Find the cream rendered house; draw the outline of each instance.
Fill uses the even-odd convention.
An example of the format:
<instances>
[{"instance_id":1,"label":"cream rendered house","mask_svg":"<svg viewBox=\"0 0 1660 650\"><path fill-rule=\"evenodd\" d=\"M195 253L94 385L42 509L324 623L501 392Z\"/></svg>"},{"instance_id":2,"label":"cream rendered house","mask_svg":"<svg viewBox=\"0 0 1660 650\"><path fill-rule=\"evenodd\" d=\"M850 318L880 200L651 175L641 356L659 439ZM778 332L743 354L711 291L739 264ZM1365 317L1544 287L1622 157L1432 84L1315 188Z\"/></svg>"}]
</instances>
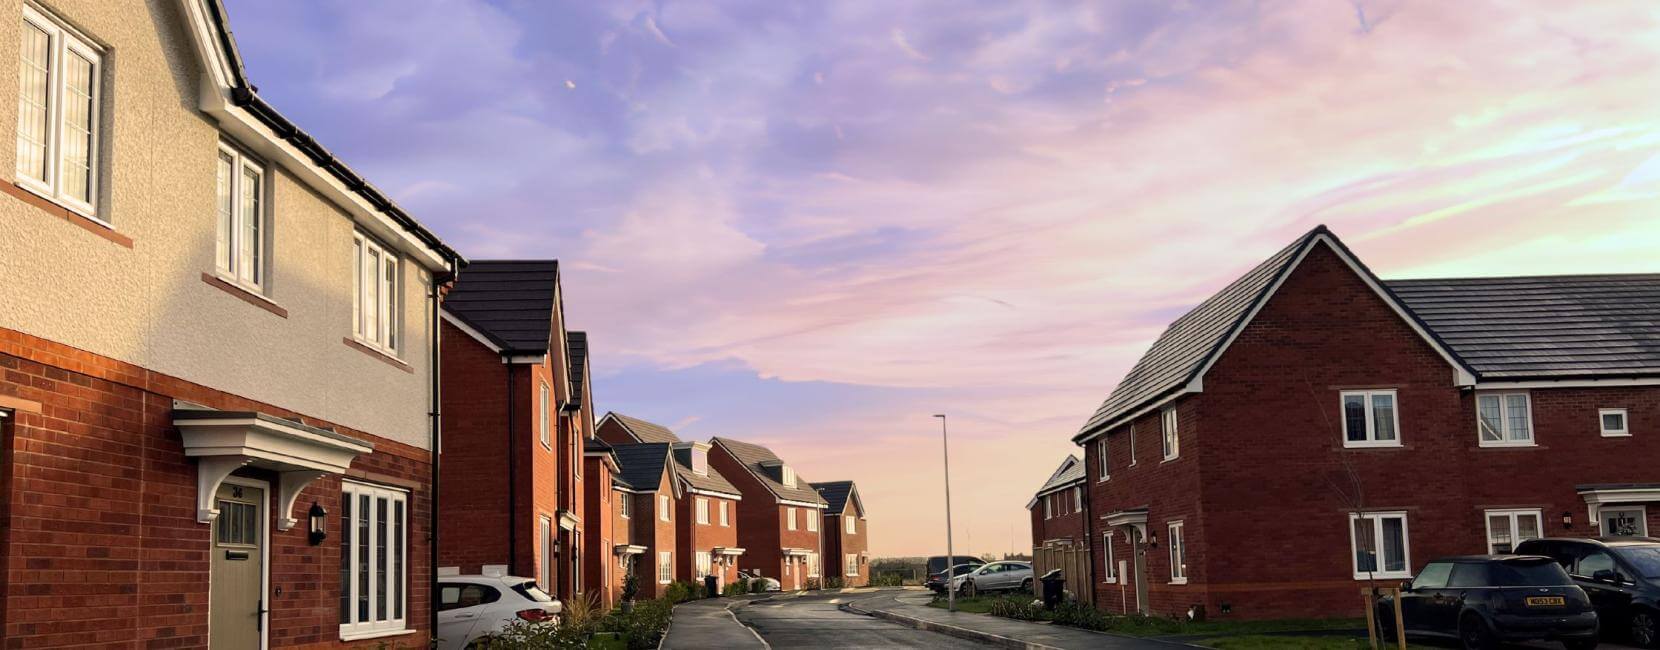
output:
<instances>
[{"instance_id":1,"label":"cream rendered house","mask_svg":"<svg viewBox=\"0 0 1660 650\"><path fill-rule=\"evenodd\" d=\"M260 99L246 79L218 0L11 0L1 3L0 50L17 58L0 69L0 120L16 144L0 151L0 398L0 564L9 592L0 609L0 636L27 647L77 647L108 644L230 648L353 645L372 638L410 646L426 646L429 617L431 491L434 468L437 299L465 260Z\"/></svg>"}]
</instances>

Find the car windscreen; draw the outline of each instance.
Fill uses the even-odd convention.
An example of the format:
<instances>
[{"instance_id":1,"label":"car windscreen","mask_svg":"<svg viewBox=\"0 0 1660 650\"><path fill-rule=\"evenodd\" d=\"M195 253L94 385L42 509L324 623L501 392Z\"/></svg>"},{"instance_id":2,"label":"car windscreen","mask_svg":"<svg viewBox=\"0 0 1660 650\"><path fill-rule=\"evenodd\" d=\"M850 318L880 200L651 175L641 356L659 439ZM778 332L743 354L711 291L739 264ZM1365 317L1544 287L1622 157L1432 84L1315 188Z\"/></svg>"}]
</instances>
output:
<instances>
[{"instance_id":1,"label":"car windscreen","mask_svg":"<svg viewBox=\"0 0 1660 650\"><path fill-rule=\"evenodd\" d=\"M1512 560L1490 563L1489 568L1489 585L1499 587L1530 586L1563 586L1572 584L1571 580L1561 566L1552 560L1543 558Z\"/></svg>"},{"instance_id":2,"label":"car windscreen","mask_svg":"<svg viewBox=\"0 0 1660 650\"><path fill-rule=\"evenodd\" d=\"M1660 578L1660 545L1650 546L1614 547L1614 553L1627 562L1636 573L1645 578Z\"/></svg>"},{"instance_id":3,"label":"car windscreen","mask_svg":"<svg viewBox=\"0 0 1660 650\"><path fill-rule=\"evenodd\" d=\"M555 599L542 590L534 581L527 581L513 586L513 590L532 602L553 602Z\"/></svg>"}]
</instances>

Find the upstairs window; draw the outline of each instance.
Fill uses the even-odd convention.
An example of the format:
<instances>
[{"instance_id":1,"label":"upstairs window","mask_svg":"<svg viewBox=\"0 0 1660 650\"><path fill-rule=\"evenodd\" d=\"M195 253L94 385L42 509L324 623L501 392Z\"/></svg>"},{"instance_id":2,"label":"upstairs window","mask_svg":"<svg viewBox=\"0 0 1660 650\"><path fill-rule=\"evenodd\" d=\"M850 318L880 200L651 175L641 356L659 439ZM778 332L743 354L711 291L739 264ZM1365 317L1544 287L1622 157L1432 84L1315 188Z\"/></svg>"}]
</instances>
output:
<instances>
[{"instance_id":1,"label":"upstairs window","mask_svg":"<svg viewBox=\"0 0 1660 650\"><path fill-rule=\"evenodd\" d=\"M1127 434L1129 447L1129 453L1128 466L1134 467L1137 463L1136 456L1136 427L1132 423L1128 428Z\"/></svg>"},{"instance_id":2,"label":"upstairs window","mask_svg":"<svg viewBox=\"0 0 1660 650\"><path fill-rule=\"evenodd\" d=\"M1608 409L1599 409L1600 434L1605 437L1625 437L1630 435L1627 410L1623 408L1612 408Z\"/></svg>"},{"instance_id":3,"label":"upstairs window","mask_svg":"<svg viewBox=\"0 0 1660 650\"><path fill-rule=\"evenodd\" d=\"M701 497L695 498L696 514L696 523L707 526L710 522L710 509L708 499Z\"/></svg>"},{"instance_id":4,"label":"upstairs window","mask_svg":"<svg viewBox=\"0 0 1660 650\"><path fill-rule=\"evenodd\" d=\"M263 198L264 169L234 148L221 143L218 149L216 180L216 214L217 220L216 269L221 277L257 291L264 286L267 232Z\"/></svg>"},{"instance_id":5,"label":"upstairs window","mask_svg":"<svg viewBox=\"0 0 1660 650\"><path fill-rule=\"evenodd\" d=\"M551 432L551 393L550 386L546 383L541 383L539 389L539 413L538 428L540 443L550 451L552 447Z\"/></svg>"},{"instance_id":6,"label":"upstairs window","mask_svg":"<svg viewBox=\"0 0 1660 650\"><path fill-rule=\"evenodd\" d=\"M806 529L810 532L817 532L818 530L819 513L815 510L804 510L806 521Z\"/></svg>"},{"instance_id":7,"label":"upstairs window","mask_svg":"<svg viewBox=\"0 0 1660 650\"><path fill-rule=\"evenodd\" d=\"M1397 428L1396 405L1396 390L1358 390L1341 392L1342 420L1345 447L1375 447L1400 446Z\"/></svg>"},{"instance_id":8,"label":"upstairs window","mask_svg":"<svg viewBox=\"0 0 1660 650\"><path fill-rule=\"evenodd\" d=\"M22 185L87 217L98 218L95 209L97 187L101 51L60 21L25 4L20 39L20 86L17 140L17 177Z\"/></svg>"},{"instance_id":9,"label":"upstairs window","mask_svg":"<svg viewBox=\"0 0 1660 650\"><path fill-rule=\"evenodd\" d=\"M1175 408L1167 408L1161 412L1161 423L1163 447L1163 460L1172 460L1179 457L1179 450L1178 415Z\"/></svg>"},{"instance_id":10,"label":"upstairs window","mask_svg":"<svg viewBox=\"0 0 1660 650\"><path fill-rule=\"evenodd\" d=\"M786 513L787 523L786 521L787 530L793 531L797 530L797 515L795 507L786 507Z\"/></svg>"},{"instance_id":11,"label":"upstairs window","mask_svg":"<svg viewBox=\"0 0 1660 650\"><path fill-rule=\"evenodd\" d=\"M398 346L398 261L395 255L377 243L360 233L355 235L354 248L354 334L358 340L372 347L395 354Z\"/></svg>"},{"instance_id":12,"label":"upstairs window","mask_svg":"<svg viewBox=\"0 0 1660 650\"><path fill-rule=\"evenodd\" d=\"M666 522L671 520L670 509L670 498L666 495L659 495L658 500L659 520Z\"/></svg>"},{"instance_id":13,"label":"upstairs window","mask_svg":"<svg viewBox=\"0 0 1660 650\"><path fill-rule=\"evenodd\" d=\"M631 518L633 506L632 508L633 499L632 495L625 493L621 493L616 496L619 504L619 515L625 519Z\"/></svg>"},{"instance_id":14,"label":"upstairs window","mask_svg":"<svg viewBox=\"0 0 1660 650\"><path fill-rule=\"evenodd\" d=\"M795 473L792 467L784 466L780 468L781 480L782 483L787 486L794 487L796 483Z\"/></svg>"},{"instance_id":15,"label":"upstairs window","mask_svg":"<svg viewBox=\"0 0 1660 650\"><path fill-rule=\"evenodd\" d=\"M1481 394L1477 396L1479 442L1480 446L1529 446L1534 444L1531 422L1530 399L1528 393L1509 393L1505 394Z\"/></svg>"},{"instance_id":16,"label":"upstairs window","mask_svg":"<svg viewBox=\"0 0 1660 650\"><path fill-rule=\"evenodd\" d=\"M719 501L719 525L723 527L729 526L729 509L728 502L724 501Z\"/></svg>"},{"instance_id":17,"label":"upstairs window","mask_svg":"<svg viewBox=\"0 0 1660 650\"><path fill-rule=\"evenodd\" d=\"M1076 486L1072 489L1073 503L1073 508L1072 512L1082 512L1082 487Z\"/></svg>"},{"instance_id":18,"label":"upstairs window","mask_svg":"<svg viewBox=\"0 0 1660 650\"><path fill-rule=\"evenodd\" d=\"M699 475L708 475L708 460L707 449L693 447L690 455L693 472Z\"/></svg>"},{"instance_id":19,"label":"upstairs window","mask_svg":"<svg viewBox=\"0 0 1660 650\"><path fill-rule=\"evenodd\" d=\"M844 514L843 518L845 523L845 533L849 535L857 534L857 518L851 514Z\"/></svg>"},{"instance_id":20,"label":"upstairs window","mask_svg":"<svg viewBox=\"0 0 1660 650\"><path fill-rule=\"evenodd\" d=\"M1109 456L1108 439L1105 434L1097 441L1098 475L1098 481L1105 481L1109 479Z\"/></svg>"}]
</instances>

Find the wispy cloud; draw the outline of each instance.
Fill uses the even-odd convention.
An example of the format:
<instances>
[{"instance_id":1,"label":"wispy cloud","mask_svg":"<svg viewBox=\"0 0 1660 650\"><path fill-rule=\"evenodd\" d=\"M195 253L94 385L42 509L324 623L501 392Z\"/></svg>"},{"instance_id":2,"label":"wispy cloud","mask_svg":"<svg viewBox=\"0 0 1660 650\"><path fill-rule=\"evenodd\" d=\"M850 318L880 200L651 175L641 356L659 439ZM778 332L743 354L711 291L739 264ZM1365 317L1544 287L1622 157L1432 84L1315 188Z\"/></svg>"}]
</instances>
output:
<instances>
[{"instance_id":1,"label":"wispy cloud","mask_svg":"<svg viewBox=\"0 0 1660 650\"><path fill-rule=\"evenodd\" d=\"M471 255L563 258L571 322L593 332L599 406L624 405L694 432L744 435L776 444L809 478L857 478L878 521L875 553L936 551L935 412L951 411L964 456L955 479L976 506L959 519L984 551L1004 548L1011 522L1021 546L1026 495L1069 450L1068 438L1167 321L1314 223L1329 223L1385 276L1652 270L1660 233L1660 118L1643 99L1660 95L1660 9L1641 3L1001 3L409 2L233 2L230 15L261 91ZM696 391L666 379L700 375Z\"/></svg>"}]
</instances>

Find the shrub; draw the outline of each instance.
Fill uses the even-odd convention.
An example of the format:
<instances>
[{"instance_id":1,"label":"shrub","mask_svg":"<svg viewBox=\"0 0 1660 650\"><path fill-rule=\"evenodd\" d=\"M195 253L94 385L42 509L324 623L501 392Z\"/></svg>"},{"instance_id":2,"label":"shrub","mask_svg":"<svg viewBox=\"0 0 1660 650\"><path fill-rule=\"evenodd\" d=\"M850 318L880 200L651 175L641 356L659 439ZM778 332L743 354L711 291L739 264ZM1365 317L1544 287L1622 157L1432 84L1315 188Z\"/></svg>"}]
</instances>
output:
<instances>
[{"instance_id":1,"label":"shrub","mask_svg":"<svg viewBox=\"0 0 1660 650\"><path fill-rule=\"evenodd\" d=\"M845 586L845 582L843 578L839 577L828 577L823 580L823 588L828 589L840 589Z\"/></svg>"},{"instance_id":2,"label":"shrub","mask_svg":"<svg viewBox=\"0 0 1660 650\"><path fill-rule=\"evenodd\" d=\"M672 613L672 603L665 598L636 603L632 612L624 614L619 610L614 610L608 615L596 621L596 631L614 633L626 639L628 647L632 650L651 650L656 648L669 624Z\"/></svg>"},{"instance_id":3,"label":"shrub","mask_svg":"<svg viewBox=\"0 0 1660 650\"><path fill-rule=\"evenodd\" d=\"M1057 624L1099 631L1107 630L1111 625L1111 619L1104 613L1088 605L1074 601L1060 604L1050 613L1050 620Z\"/></svg>"},{"instance_id":4,"label":"shrub","mask_svg":"<svg viewBox=\"0 0 1660 650\"><path fill-rule=\"evenodd\" d=\"M895 587L902 586L903 582L903 577L895 573L878 574L872 578L870 582L870 586L881 587Z\"/></svg>"},{"instance_id":5,"label":"shrub","mask_svg":"<svg viewBox=\"0 0 1660 650\"><path fill-rule=\"evenodd\" d=\"M700 584L687 581L676 581L665 587L664 598L674 604L700 599L704 596L704 587Z\"/></svg>"},{"instance_id":6,"label":"shrub","mask_svg":"<svg viewBox=\"0 0 1660 650\"><path fill-rule=\"evenodd\" d=\"M1025 598L1008 596L995 599L987 612L992 615L1019 620L1046 620L1048 612L1044 611L1041 605Z\"/></svg>"},{"instance_id":7,"label":"shrub","mask_svg":"<svg viewBox=\"0 0 1660 650\"><path fill-rule=\"evenodd\" d=\"M738 580L725 585L723 589L723 595L730 597L744 595L749 592L749 586L747 582L742 580Z\"/></svg>"},{"instance_id":8,"label":"shrub","mask_svg":"<svg viewBox=\"0 0 1660 650\"><path fill-rule=\"evenodd\" d=\"M809 590L818 590L824 587L820 578L807 578L804 589Z\"/></svg>"},{"instance_id":9,"label":"shrub","mask_svg":"<svg viewBox=\"0 0 1660 650\"><path fill-rule=\"evenodd\" d=\"M639 591L639 581L637 575L631 572L625 578L623 583L621 595L623 601L632 601L637 598Z\"/></svg>"}]
</instances>

